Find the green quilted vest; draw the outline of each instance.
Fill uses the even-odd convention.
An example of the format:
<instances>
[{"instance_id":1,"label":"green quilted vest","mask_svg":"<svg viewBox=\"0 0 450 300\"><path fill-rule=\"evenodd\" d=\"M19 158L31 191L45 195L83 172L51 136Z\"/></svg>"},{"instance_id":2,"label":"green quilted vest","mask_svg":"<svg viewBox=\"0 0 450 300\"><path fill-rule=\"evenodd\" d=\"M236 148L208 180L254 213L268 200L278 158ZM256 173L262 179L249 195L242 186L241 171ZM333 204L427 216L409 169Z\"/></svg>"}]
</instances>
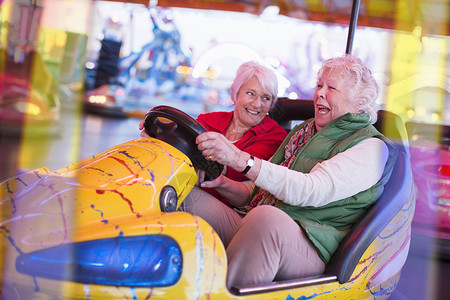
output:
<instances>
[{"instance_id":1,"label":"green quilted vest","mask_svg":"<svg viewBox=\"0 0 450 300\"><path fill-rule=\"evenodd\" d=\"M312 137L299 154L290 168L307 174L318 163L324 161L366 139L372 137L380 138L388 145L389 155L382 178L374 186L351 197L327 204L321 207L312 207L292 206L279 201L277 206L284 211L302 227L311 241L317 249L322 260L327 263L339 244L352 227L363 215L374 202L379 198L390 175L396 159L398 151L397 147L370 124L368 114L352 114L348 113L334 120L328 124ZM293 128L288 136L270 161L279 165L284 159L284 147L294 133L314 119L310 119Z\"/></svg>"}]
</instances>

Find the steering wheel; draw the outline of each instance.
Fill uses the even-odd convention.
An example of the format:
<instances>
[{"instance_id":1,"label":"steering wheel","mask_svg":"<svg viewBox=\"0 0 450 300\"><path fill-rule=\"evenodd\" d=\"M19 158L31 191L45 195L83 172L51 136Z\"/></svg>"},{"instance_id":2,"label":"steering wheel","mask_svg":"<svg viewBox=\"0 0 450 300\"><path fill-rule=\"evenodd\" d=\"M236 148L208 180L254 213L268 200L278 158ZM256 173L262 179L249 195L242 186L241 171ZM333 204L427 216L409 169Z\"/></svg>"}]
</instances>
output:
<instances>
[{"instance_id":1,"label":"steering wheel","mask_svg":"<svg viewBox=\"0 0 450 300\"><path fill-rule=\"evenodd\" d=\"M221 173L224 167L223 165L217 162L207 160L198 149L195 140L198 135L207 131L199 122L180 110L169 106L162 105L154 107L146 113L144 124L144 131L150 136L163 141L173 146L188 156L196 169L200 169L205 171L205 181L211 181L218 177Z\"/></svg>"}]
</instances>

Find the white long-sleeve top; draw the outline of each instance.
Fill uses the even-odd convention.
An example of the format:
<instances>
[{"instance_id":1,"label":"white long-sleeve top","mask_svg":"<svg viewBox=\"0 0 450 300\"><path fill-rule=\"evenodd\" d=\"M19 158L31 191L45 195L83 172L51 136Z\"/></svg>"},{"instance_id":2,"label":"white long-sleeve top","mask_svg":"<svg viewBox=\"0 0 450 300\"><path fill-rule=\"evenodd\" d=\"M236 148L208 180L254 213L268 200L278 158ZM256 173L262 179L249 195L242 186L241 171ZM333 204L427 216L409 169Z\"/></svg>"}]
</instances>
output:
<instances>
[{"instance_id":1,"label":"white long-sleeve top","mask_svg":"<svg viewBox=\"0 0 450 300\"><path fill-rule=\"evenodd\" d=\"M255 185L269 192L278 199L290 205L299 206L308 206L319 207L354 195L369 188L379 181L382 175L388 156L388 148L382 140L377 138L369 138L327 160L315 165L309 173L304 173L286 168L266 161L262 161L261 169L259 174L255 181Z\"/></svg>"}]
</instances>

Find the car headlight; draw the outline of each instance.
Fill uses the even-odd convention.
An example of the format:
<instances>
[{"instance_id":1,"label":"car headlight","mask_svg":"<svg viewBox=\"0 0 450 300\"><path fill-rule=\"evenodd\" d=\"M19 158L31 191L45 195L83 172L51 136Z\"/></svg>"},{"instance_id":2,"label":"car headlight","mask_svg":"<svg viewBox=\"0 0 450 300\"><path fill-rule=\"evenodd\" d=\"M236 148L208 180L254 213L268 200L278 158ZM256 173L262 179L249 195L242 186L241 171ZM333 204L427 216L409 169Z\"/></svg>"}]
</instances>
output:
<instances>
[{"instance_id":1,"label":"car headlight","mask_svg":"<svg viewBox=\"0 0 450 300\"><path fill-rule=\"evenodd\" d=\"M160 208L162 212L174 212L177 208L178 196L175 189L171 186L165 186L161 189L160 198Z\"/></svg>"},{"instance_id":2,"label":"car headlight","mask_svg":"<svg viewBox=\"0 0 450 300\"><path fill-rule=\"evenodd\" d=\"M16 271L35 277L42 277L57 280L72 281L81 283L136 287L171 286L179 280L182 270L182 255L181 250L175 240L168 236L162 235L150 235L146 236L137 236L110 238L69 244L65 244L18 255L16 262Z\"/></svg>"},{"instance_id":3,"label":"car headlight","mask_svg":"<svg viewBox=\"0 0 450 300\"><path fill-rule=\"evenodd\" d=\"M103 95L92 95L88 97L88 102L95 104L105 104L108 100L109 98L113 98Z\"/></svg>"},{"instance_id":4,"label":"car headlight","mask_svg":"<svg viewBox=\"0 0 450 300\"><path fill-rule=\"evenodd\" d=\"M446 207L446 209L450 208L450 194L449 190L450 184L450 165L442 164L430 164L432 165L427 165L422 169L426 171L426 176L432 180L429 185L430 189L430 194L432 197L432 199L436 201L438 205Z\"/></svg>"},{"instance_id":5,"label":"car headlight","mask_svg":"<svg viewBox=\"0 0 450 300\"><path fill-rule=\"evenodd\" d=\"M24 114L26 114L36 116L42 113L40 107L37 105L33 103L21 101L20 101L16 103L15 108L18 111Z\"/></svg>"}]
</instances>

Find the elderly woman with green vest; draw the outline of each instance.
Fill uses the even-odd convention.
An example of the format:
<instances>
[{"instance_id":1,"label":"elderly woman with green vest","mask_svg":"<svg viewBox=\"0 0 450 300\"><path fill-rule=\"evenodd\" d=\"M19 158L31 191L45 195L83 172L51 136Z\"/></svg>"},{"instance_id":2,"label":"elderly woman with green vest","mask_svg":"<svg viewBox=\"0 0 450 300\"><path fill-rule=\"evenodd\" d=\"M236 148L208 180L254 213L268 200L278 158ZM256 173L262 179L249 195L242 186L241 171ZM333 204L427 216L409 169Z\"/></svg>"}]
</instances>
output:
<instances>
[{"instance_id":1,"label":"elderly woman with green vest","mask_svg":"<svg viewBox=\"0 0 450 300\"><path fill-rule=\"evenodd\" d=\"M220 237L226 248L228 260L227 287L267 283L321 274L330 258L346 234L380 196L390 175L397 156L397 147L373 127L377 117L377 100L379 88L370 71L359 58L349 54L326 60L318 72L317 87L313 97L316 116L293 128L270 161L264 161L238 149L221 134L209 132L199 135L196 140L198 147L204 155L229 167L243 172L249 180L244 182L223 181L220 177L210 182L202 182L202 186L213 187L237 209L231 208L204 193L195 193L186 198L183 209L207 220Z\"/></svg>"}]
</instances>

